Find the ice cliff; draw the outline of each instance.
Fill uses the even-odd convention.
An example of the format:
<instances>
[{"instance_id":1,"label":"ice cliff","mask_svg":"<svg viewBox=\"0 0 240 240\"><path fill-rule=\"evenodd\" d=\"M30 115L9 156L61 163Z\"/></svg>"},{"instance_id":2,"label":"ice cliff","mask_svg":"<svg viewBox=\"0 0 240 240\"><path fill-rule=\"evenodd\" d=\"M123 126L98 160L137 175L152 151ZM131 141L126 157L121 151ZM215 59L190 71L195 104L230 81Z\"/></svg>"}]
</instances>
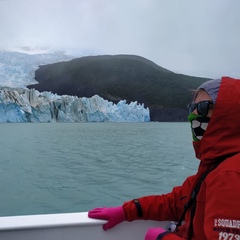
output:
<instances>
[{"instance_id":1,"label":"ice cliff","mask_svg":"<svg viewBox=\"0 0 240 240\"><path fill-rule=\"evenodd\" d=\"M125 100L120 101L116 104L103 99L97 95L90 98L77 98L79 97L65 95L61 96L48 92L40 92L34 89L14 88L0 88L0 122L146 122L150 121L150 116L149 109L136 102L132 102L128 105Z\"/></svg>"}]
</instances>

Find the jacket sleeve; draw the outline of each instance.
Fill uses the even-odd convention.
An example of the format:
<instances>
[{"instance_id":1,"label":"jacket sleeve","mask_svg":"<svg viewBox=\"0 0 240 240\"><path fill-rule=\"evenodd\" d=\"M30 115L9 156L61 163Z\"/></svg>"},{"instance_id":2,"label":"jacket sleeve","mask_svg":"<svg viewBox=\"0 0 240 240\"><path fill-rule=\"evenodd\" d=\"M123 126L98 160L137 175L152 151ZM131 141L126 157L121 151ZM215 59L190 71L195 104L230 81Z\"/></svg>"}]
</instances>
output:
<instances>
[{"instance_id":1,"label":"jacket sleeve","mask_svg":"<svg viewBox=\"0 0 240 240\"><path fill-rule=\"evenodd\" d=\"M218 174L210 181L204 185L206 188L206 196L205 200L206 202L204 222L204 231L207 239L240 239L240 173L232 170L228 170L230 171L221 172Z\"/></svg>"},{"instance_id":2,"label":"jacket sleeve","mask_svg":"<svg viewBox=\"0 0 240 240\"><path fill-rule=\"evenodd\" d=\"M163 221L176 221L180 218L190 190L193 181L196 175L189 177L184 181L183 186L174 187L171 193L160 195L155 195L147 196L132 200L124 203L123 207L126 216L126 220L131 221L138 219L152 220Z\"/></svg>"}]
</instances>

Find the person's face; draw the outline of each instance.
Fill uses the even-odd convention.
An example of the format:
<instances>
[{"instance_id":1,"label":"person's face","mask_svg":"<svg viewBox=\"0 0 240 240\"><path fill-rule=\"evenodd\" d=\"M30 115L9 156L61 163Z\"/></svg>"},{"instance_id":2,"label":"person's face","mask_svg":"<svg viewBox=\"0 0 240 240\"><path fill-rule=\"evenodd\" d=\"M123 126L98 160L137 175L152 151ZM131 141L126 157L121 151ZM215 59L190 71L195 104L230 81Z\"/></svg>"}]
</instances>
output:
<instances>
[{"instance_id":1,"label":"person's face","mask_svg":"<svg viewBox=\"0 0 240 240\"><path fill-rule=\"evenodd\" d=\"M205 90L200 90L197 94L195 99L194 102L194 103L198 103L202 101L212 101L212 100L209 95ZM212 116L212 112L213 110L211 107L208 111L208 114L205 116L210 117ZM192 112L198 115L197 109L196 109Z\"/></svg>"}]
</instances>

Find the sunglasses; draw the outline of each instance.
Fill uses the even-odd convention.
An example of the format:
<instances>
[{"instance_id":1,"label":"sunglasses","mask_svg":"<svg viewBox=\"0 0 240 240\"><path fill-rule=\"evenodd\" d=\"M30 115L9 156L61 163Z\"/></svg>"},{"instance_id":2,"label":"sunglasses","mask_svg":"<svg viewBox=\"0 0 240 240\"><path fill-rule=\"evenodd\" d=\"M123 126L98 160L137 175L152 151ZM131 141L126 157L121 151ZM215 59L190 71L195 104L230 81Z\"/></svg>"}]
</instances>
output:
<instances>
[{"instance_id":1,"label":"sunglasses","mask_svg":"<svg viewBox=\"0 0 240 240\"><path fill-rule=\"evenodd\" d=\"M209 101L205 100L207 101L203 101L196 103L192 103L188 105L189 114L193 112L196 109L198 113L198 115L205 116L208 114L209 109L213 108L213 101Z\"/></svg>"}]
</instances>

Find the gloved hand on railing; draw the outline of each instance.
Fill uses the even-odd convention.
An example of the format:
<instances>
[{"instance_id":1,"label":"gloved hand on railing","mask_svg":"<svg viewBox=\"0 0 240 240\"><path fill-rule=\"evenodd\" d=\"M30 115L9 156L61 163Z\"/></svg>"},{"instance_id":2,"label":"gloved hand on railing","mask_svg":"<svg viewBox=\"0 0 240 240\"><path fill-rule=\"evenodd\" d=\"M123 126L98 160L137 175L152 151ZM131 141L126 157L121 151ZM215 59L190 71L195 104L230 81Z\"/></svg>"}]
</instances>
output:
<instances>
[{"instance_id":1,"label":"gloved hand on railing","mask_svg":"<svg viewBox=\"0 0 240 240\"><path fill-rule=\"evenodd\" d=\"M148 230L145 236L145 240L155 240L157 239L159 235L166 232L166 234L169 233L171 233L165 229L161 228L151 228L149 229Z\"/></svg>"},{"instance_id":2,"label":"gloved hand on railing","mask_svg":"<svg viewBox=\"0 0 240 240\"><path fill-rule=\"evenodd\" d=\"M124 211L122 206L117 206L119 207L108 207L110 208L105 207L101 208L97 208L93 209L88 212L88 217L98 219L106 220L108 221L107 223L103 225L103 229L106 230L107 230L122 222L126 219Z\"/></svg>"}]
</instances>

